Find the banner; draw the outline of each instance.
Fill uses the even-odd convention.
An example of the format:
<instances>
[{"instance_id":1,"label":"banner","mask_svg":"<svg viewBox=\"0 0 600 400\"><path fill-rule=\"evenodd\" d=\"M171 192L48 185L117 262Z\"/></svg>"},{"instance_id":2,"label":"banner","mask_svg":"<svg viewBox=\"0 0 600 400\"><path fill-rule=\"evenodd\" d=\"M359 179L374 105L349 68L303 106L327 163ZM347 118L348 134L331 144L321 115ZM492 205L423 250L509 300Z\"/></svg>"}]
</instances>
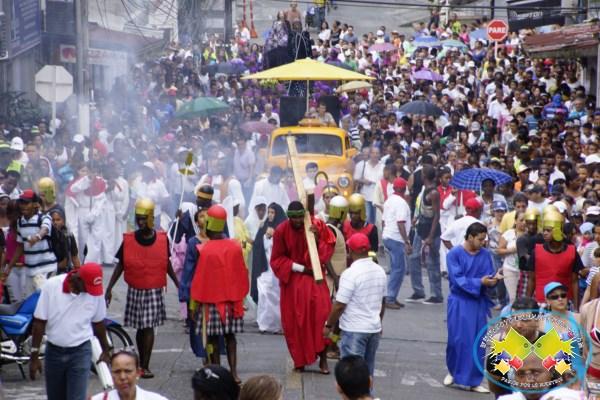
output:
<instances>
[{"instance_id":1,"label":"banner","mask_svg":"<svg viewBox=\"0 0 600 400\"><path fill-rule=\"evenodd\" d=\"M10 36L9 57L14 57L40 44L41 40L41 13L39 0L12 0L11 9L12 15L11 21Z\"/></svg>"},{"instance_id":2,"label":"banner","mask_svg":"<svg viewBox=\"0 0 600 400\"><path fill-rule=\"evenodd\" d=\"M510 31L517 31L521 29L532 29L536 27L555 24L563 25L565 21L565 17L561 12L561 0L507 0L507 10L509 27Z\"/></svg>"}]
</instances>

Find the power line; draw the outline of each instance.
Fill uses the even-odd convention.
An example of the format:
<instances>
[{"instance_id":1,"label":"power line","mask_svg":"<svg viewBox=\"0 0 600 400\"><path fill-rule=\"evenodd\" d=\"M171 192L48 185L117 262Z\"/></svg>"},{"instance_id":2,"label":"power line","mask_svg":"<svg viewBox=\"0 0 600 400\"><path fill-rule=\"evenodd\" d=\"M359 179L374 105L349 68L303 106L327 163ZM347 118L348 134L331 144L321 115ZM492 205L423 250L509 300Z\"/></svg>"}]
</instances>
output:
<instances>
[{"instance_id":1,"label":"power line","mask_svg":"<svg viewBox=\"0 0 600 400\"><path fill-rule=\"evenodd\" d=\"M147 43L152 43L144 34L140 27L137 25L131 14L124 1L125 0L120 0L127 14L129 19L131 22L135 27L142 37Z\"/></svg>"},{"instance_id":2,"label":"power line","mask_svg":"<svg viewBox=\"0 0 600 400\"><path fill-rule=\"evenodd\" d=\"M101 23L104 28L107 28L107 24L105 22L100 5L99 0L94 0L96 1L96 5L98 9L98 15L99 13Z\"/></svg>"},{"instance_id":3,"label":"power line","mask_svg":"<svg viewBox=\"0 0 600 400\"><path fill-rule=\"evenodd\" d=\"M495 7L476 5L449 5L448 7L453 10L462 9L484 10L501 9L523 11L553 10L562 11L575 11L580 12L586 10L600 10L600 6L592 7L573 7L551 6L530 6L524 5L508 6L493 6ZM447 7L442 5L421 4L388 2L379 0L375 1L363 0L336 0L336 4L341 5L345 4L351 6L365 8L373 8L374 5L386 8L397 8L401 7L408 8L423 8L430 9ZM309 0L298 0L297 3L314 5L314 2ZM290 4L288 0L269 0L273 2Z\"/></svg>"}]
</instances>

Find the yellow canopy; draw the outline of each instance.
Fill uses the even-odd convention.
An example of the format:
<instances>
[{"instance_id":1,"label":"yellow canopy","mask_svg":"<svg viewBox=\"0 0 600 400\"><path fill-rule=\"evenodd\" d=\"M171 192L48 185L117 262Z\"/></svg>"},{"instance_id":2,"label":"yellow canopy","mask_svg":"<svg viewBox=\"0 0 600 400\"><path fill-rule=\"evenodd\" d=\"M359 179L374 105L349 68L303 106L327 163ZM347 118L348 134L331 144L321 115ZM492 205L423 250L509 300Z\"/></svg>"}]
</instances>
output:
<instances>
[{"instance_id":1,"label":"yellow canopy","mask_svg":"<svg viewBox=\"0 0 600 400\"><path fill-rule=\"evenodd\" d=\"M338 80L343 81L366 80L374 80L374 78L349 70L310 59L302 59L294 62L270 69L254 74L243 77L244 80L280 80L285 81L289 80L310 81L317 81Z\"/></svg>"}]
</instances>

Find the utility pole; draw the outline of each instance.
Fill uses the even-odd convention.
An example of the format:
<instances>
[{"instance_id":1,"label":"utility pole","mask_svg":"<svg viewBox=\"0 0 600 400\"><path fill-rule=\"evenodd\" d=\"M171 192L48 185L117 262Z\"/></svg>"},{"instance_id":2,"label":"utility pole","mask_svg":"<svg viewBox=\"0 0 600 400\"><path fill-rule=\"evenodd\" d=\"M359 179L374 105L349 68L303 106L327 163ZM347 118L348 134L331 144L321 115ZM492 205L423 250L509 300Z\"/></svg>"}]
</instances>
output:
<instances>
[{"instance_id":1,"label":"utility pole","mask_svg":"<svg viewBox=\"0 0 600 400\"><path fill-rule=\"evenodd\" d=\"M490 2L491 14L491 19L493 20L495 17L495 0L491 0Z\"/></svg>"},{"instance_id":2,"label":"utility pole","mask_svg":"<svg viewBox=\"0 0 600 400\"><path fill-rule=\"evenodd\" d=\"M89 70L88 65L89 43L88 10L88 0L75 0L76 34L77 68L77 95L78 111L79 133L85 136L89 136L90 117L89 108Z\"/></svg>"}]
</instances>

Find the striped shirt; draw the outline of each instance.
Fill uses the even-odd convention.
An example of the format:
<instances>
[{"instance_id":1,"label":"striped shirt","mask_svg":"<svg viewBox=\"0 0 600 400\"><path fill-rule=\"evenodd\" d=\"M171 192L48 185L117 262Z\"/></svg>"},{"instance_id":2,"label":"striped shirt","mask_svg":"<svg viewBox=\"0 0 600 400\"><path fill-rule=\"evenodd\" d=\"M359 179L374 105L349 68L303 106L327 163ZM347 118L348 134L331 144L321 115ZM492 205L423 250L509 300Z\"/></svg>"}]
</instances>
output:
<instances>
[{"instance_id":1,"label":"striped shirt","mask_svg":"<svg viewBox=\"0 0 600 400\"><path fill-rule=\"evenodd\" d=\"M25 266L28 267L28 275L32 276L46 273L55 272L57 268L56 256L50 246L50 237L52 228L52 224L50 216L38 213L27 219L23 216L19 218L17 229L17 242L23 244L24 248L24 252ZM47 236L43 238L32 246L28 243L28 238L37 234L41 228L46 228L48 232Z\"/></svg>"},{"instance_id":2,"label":"striped shirt","mask_svg":"<svg viewBox=\"0 0 600 400\"><path fill-rule=\"evenodd\" d=\"M380 332L382 328L380 316L383 298L386 294L387 280L386 274L382 267L377 264L370 258L363 258L353 262L351 266L343 272L340 278L339 287L336 297L336 301L347 305L340 319L340 328L344 331L358 333L375 333Z\"/></svg>"}]
</instances>

